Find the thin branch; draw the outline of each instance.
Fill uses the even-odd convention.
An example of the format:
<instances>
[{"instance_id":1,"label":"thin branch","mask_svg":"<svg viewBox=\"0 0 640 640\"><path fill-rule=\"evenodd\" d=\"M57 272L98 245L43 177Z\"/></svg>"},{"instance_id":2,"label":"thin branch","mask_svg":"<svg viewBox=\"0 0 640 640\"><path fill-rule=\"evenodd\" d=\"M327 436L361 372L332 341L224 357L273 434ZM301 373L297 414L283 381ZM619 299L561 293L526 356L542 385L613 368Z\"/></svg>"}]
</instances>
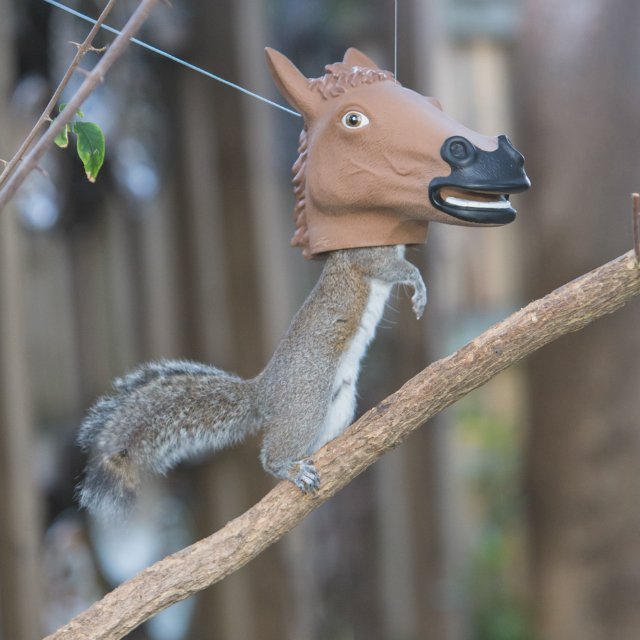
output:
<instances>
[{"instance_id":1,"label":"thin branch","mask_svg":"<svg viewBox=\"0 0 640 640\"><path fill-rule=\"evenodd\" d=\"M76 54L55 91L38 120L13 157L6 165L0 176L0 188L7 181L16 166L22 159L31 146L42 126L51 121L51 114L68 83L83 57L89 51L101 51L92 46L94 38L115 4L116 0L109 0L99 17L82 44L73 43L77 48Z\"/></svg>"},{"instance_id":2,"label":"thin branch","mask_svg":"<svg viewBox=\"0 0 640 640\"><path fill-rule=\"evenodd\" d=\"M113 64L122 54L128 45L131 38L139 29L158 0L142 0L128 21L125 26L70 100L63 112L59 115L8 179L0 191L0 211L4 208L31 171L37 166L40 160L58 134L79 109L86 99L104 78L107 72Z\"/></svg>"},{"instance_id":3,"label":"thin branch","mask_svg":"<svg viewBox=\"0 0 640 640\"><path fill-rule=\"evenodd\" d=\"M257 504L214 534L152 565L120 586L45 640L117 640L161 610L221 580L247 563L293 528L307 515L327 500L383 455L398 445L427 420L509 366L562 335L581 329L595 320L618 309L640 292L640 270L631 251L537 300L489 329L455 353L432 364L361 418L340 437L324 446L313 458L323 480L318 494L304 496L289 482L281 482Z\"/></svg>"}]
</instances>

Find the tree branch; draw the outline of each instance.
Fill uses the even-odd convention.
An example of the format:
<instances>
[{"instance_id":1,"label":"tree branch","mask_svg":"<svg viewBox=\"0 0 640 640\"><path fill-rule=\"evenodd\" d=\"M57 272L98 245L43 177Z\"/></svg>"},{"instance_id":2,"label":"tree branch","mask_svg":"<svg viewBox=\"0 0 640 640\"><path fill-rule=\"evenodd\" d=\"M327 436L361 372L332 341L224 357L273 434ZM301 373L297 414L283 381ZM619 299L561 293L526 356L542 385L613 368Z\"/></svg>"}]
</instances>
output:
<instances>
[{"instance_id":1,"label":"tree branch","mask_svg":"<svg viewBox=\"0 0 640 640\"><path fill-rule=\"evenodd\" d=\"M3 209L29 174L38 164L41 158L51 145L57 135L74 116L86 99L99 83L103 81L107 72L113 64L122 54L128 45L131 38L139 29L158 0L142 0L137 8L119 34L70 100L63 112L59 115L8 179L0 191L0 211Z\"/></svg>"},{"instance_id":2,"label":"tree branch","mask_svg":"<svg viewBox=\"0 0 640 640\"><path fill-rule=\"evenodd\" d=\"M532 303L489 329L455 353L432 364L362 417L341 436L324 447L313 457L322 479L320 492L304 496L289 482L281 482L256 505L212 535L154 564L120 586L45 640L117 640L161 610L217 582L246 564L299 523L306 515L326 501L384 454L398 445L427 420L509 366L564 334L579 330L595 320L618 309L640 292L640 270L636 265L634 252L629 252Z\"/></svg>"},{"instance_id":3,"label":"tree branch","mask_svg":"<svg viewBox=\"0 0 640 640\"><path fill-rule=\"evenodd\" d=\"M109 14L114 5L116 0L109 0L96 22L83 42L77 46L77 50L75 55L54 93L36 123L23 142L18 150L7 164L0 175L0 188L7 181L16 166L21 160L32 144L42 126L51 119L51 114L68 83L83 57L88 51L93 49L92 45L94 38Z\"/></svg>"}]
</instances>

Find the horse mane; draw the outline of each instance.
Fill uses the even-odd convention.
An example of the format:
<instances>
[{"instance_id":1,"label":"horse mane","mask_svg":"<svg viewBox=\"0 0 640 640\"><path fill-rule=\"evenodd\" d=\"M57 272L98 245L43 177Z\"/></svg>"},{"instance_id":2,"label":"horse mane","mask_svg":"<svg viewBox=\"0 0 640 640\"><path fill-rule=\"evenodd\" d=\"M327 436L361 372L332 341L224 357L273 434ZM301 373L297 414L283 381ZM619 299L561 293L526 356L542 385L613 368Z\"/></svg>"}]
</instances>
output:
<instances>
[{"instance_id":1,"label":"horse mane","mask_svg":"<svg viewBox=\"0 0 640 640\"><path fill-rule=\"evenodd\" d=\"M325 75L318 78L309 79L308 85L309 91L318 91L325 100L336 97L345 93L351 88L379 81L393 80L395 76L390 72L366 67L352 66L341 62L325 65ZM296 229L290 245L300 247L304 257L311 258L305 209L306 165L307 153L307 132L306 125L300 133L298 151L299 156L292 167L292 180L295 203L293 215Z\"/></svg>"}]
</instances>

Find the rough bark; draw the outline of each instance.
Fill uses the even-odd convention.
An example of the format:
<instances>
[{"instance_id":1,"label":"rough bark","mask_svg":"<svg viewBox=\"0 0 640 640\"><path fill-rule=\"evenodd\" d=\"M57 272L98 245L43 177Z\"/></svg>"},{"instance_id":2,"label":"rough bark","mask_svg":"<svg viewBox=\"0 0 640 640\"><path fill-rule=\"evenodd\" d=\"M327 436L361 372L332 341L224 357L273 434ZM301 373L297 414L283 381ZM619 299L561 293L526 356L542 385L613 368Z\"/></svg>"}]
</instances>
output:
<instances>
[{"instance_id":1,"label":"rough bark","mask_svg":"<svg viewBox=\"0 0 640 640\"><path fill-rule=\"evenodd\" d=\"M326 445L314 458L322 479L321 491L311 496L302 496L289 482L280 483L257 504L214 534L151 566L116 589L54 634L46 640L103 640L121 638L129 631L162 609L217 582L247 563L293 528L309 513L323 503L384 454L405 440L409 434L434 415L515 362L566 333L577 331L598 318L615 311L640 292L640 272L633 252L629 252L532 303L491 328L455 353L432 364L360 419L339 438Z\"/></svg>"}]
</instances>

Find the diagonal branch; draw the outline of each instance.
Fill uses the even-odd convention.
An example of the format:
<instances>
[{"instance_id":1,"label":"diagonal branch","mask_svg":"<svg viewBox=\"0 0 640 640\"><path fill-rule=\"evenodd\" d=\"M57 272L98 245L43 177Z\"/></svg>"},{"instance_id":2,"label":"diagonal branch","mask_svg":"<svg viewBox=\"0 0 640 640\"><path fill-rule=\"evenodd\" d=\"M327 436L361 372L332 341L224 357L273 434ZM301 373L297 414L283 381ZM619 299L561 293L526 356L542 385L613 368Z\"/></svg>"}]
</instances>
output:
<instances>
[{"instance_id":1,"label":"diagonal branch","mask_svg":"<svg viewBox=\"0 0 640 640\"><path fill-rule=\"evenodd\" d=\"M116 0L109 0L107 4L83 42L77 45L76 53L54 93L34 126L10 161L6 165L0 176L0 187L6 182L17 165L22 159L31 146L42 126L51 120L51 114L63 92L81 61L88 51L94 50L92 46L94 38L111 11Z\"/></svg>"},{"instance_id":2,"label":"diagonal branch","mask_svg":"<svg viewBox=\"0 0 640 640\"><path fill-rule=\"evenodd\" d=\"M37 166L41 158L49 148L58 134L71 119L99 83L103 81L107 72L113 64L122 54L128 45L131 38L139 29L158 0L142 0L122 30L90 73L69 101L65 109L55 120L9 177L0 190L0 212L4 208L32 170Z\"/></svg>"},{"instance_id":3,"label":"diagonal branch","mask_svg":"<svg viewBox=\"0 0 640 640\"><path fill-rule=\"evenodd\" d=\"M398 445L427 420L509 366L562 335L581 329L595 320L618 309L640 292L640 272L632 251L559 288L543 298L535 301L489 329L455 353L432 364L361 418L340 437L326 445L313 459L323 479L318 494L303 496L291 483L281 482L257 504L214 534L154 564L120 586L45 640L117 640L161 610L221 580L247 563L293 528L308 514L323 503L384 454Z\"/></svg>"}]
</instances>

